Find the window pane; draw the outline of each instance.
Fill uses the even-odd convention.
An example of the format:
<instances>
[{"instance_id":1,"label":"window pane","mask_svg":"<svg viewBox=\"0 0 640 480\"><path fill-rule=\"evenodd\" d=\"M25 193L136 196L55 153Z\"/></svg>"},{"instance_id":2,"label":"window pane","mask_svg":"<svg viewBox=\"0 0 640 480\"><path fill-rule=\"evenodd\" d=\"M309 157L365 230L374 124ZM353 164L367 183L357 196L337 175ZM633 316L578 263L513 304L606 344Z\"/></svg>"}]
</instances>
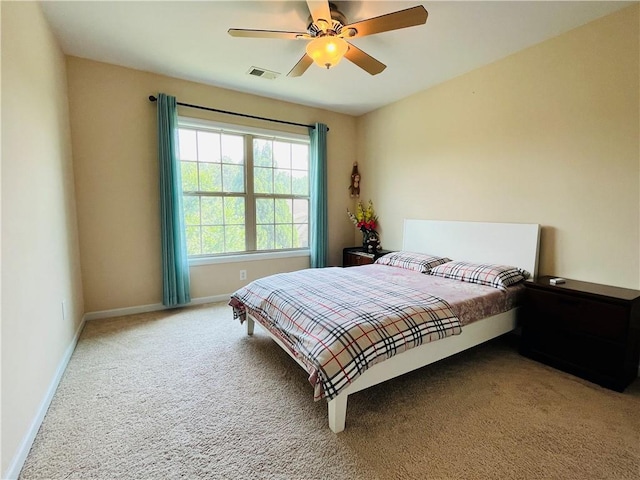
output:
<instances>
[{"instance_id":1,"label":"window pane","mask_svg":"<svg viewBox=\"0 0 640 480\"><path fill-rule=\"evenodd\" d=\"M293 248L308 248L309 244L309 201L305 199L293 199L293 211L294 233Z\"/></svg>"},{"instance_id":2,"label":"window pane","mask_svg":"<svg viewBox=\"0 0 640 480\"><path fill-rule=\"evenodd\" d=\"M225 227L225 248L226 252L233 252L244 251L246 250L245 243L245 229L244 225L240 226L229 226Z\"/></svg>"},{"instance_id":3,"label":"window pane","mask_svg":"<svg viewBox=\"0 0 640 480\"><path fill-rule=\"evenodd\" d=\"M256 193L273 193L273 176L272 178L273 170L270 168L255 167L254 170L254 189Z\"/></svg>"},{"instance_id":4,"label":"window pane","mask_svg":"<svg viewBox=\"0 0 640 480\"><path fill-rule=\"evenodd\" d=\"M292 199L275 199L275 223L292 223Z\"/></svg>"},{"instance_id":5,"label":"window pane","mask_svg":"<svg viewBox=\"0 0 640 480\"><path fill-rule=\"evenodd\" d=\"M309 170L309 150L308 145L296 144L292 144L292 168L300 170Z\"/></svg>"},{"instance_id":6,"label":"window pane","mask_svg":"<svg viewBox=\"0 0 640 480\"><path fill-rule=\"evenodd\" d=\"M273 225L257 225L257 250L270 250L274 249L274 244L275 234Z\"/></svg>"},{"instance_id":7,"label":"window pane","mask_svg":"<svg viewBox=\"0 0 640 480\"><path fill-rule=\"evenodd\" d=\"M188 255L197 255L201 253L200 236L200 227L188 226L186 229L187 251Z\"/></svg>"},{"instance_id":8,"label":"window pane","mask_svg":"<svg viewBox=\"0 0 640 480\"><path fill-rule=\"evenodd\" d=\"M222 162L227 163L237 164L239 165L244 164L244 138L241 136L225 134L221 134L222 152Z\"/></svg>"},{"instance_id":9,"label":"window pane","mask_svg":"<svg viewBox=\"0 0 640 480\"><path fill-rule=\"evenodd\" d=\"M272 142L269 140L257 138L253 140L253 149L254 165L262 167L272 167Z\"/></svg>"},{"instance_id":10,"label":"window pane","mask_svg":"<svg viewBox=\"0 0 640 480\"><path fill-rule=\"evenodd\" d=\"M220 145L220 134L208 132L199 131L197 135L198 149L198 160L201 162L220 162L221 158Z\"/></svg>"},{"instance_id":11,"label":"window pane","mask_svg":"<svg viewBox=\"0 0 640 480\"><path fill-rule=\"evenodd\" d=\"M274 224L274 199L256 199L256 224Z\"/></svg>"},{"instance_id":12,"label":"window pane","mask_svg":"<svg viewBox=\"0 0 640 480\"><path fill-rule=\"evenodd\" d=\"M308 195L309 189L309 179L307 171L292 170L292 193L295 195Z\"/></svg>"},{"instance_id":13,"label":"window pane","mask_svg":"<svg viewBox=\"0 0 640 480\"><path fill-rule=\"evenodd\" d=\"M242 166L230 165L222 164L223 172L223 184L224 192L244 192L244 167Z\"/></svg>"},{"instance_id":14,"label":"window pane","mask_svg":"<svg viewBox=\"0 0 640 480\"><path fill-rule=\"evenodd\" d=\"M183 206L185 222L186 225L200 225L200 201L198 197L190 196L183 196Z\"/></svg>"},{"instance_id":15,"label":"window pane","mask_svg":"<svg viewBox=\"0 0 640 480\"><path fill-rule=\"evenodd\" d=\"M276 225L276 241L275 248L277 249L292 248L292 232L293 228L292 225Z\"/></svg>"},{"instance_id":16,"label":"window pane","mask_svg":"<svg viewBox=\"0 0 640 480\"><path fill-rule=\"evenodd\" d=\"M297 224L293 227L295 227L295 233L296 237L294 237L294 248L308 248L309 246L308 237L309 239L308 228L308 224ZM295 243L297 238L297 244Z\"/></svg>"},{"instance_id":17,"label":"window pane","mask_svg":"<svg viewBox=\"0 0 640 480\"><path fill-rule=\"evenodd\" d=\"M291 144L282 142L274 141L273 144L273 151L274 163L276 167L280 168L291 169Z\"/></svg>"},{"instance_id":18,"label":"window pane","mask_svg":"<svg viewBox=\"0 0 640 480\"><path fill-rule=\"evenodd\" d=\"M293 223L309 223L309 204L308 200L304 199L293 199Z\"/></svg>"},{"instance_id":19,"label":"window pane","mask_svg":"<svg viewBox=\"0 0 640 480\"><path fill-rule=\"evenodd\" d=\"M234 224L237 225L244 225L245 217L245 205L243 197L229 197L224 199L224 216L225 224L228 225Z\"/></svg>"},{"instance_id":20,"label":"window pane","mask_svg":"<svg viewBox=\"0 0 640 480\"><path fill-rule=\"evenodd\" d=\"M274 193L279 194L291 194L291 170L274 170Z\"/></svg>"},{"instance_id":21,"label":"window pane","mask_svg":"<svg viewBox=\"0 0 640 480\"><path fill-rule=\"evenodd\" d=\"M197 161L196 130L179 129L179 154L180 160L186 160Z\"/></svg>"},{"instance_id":22,"label":"window pane","mask_svg":"<svg viewBox=\"0 0 640 480\"><path fill-rule=\"evenodd\" d=\"M225 252L224 245L224 227L220 226L206 226L202 228L202 254L220 254Z\"/></svg>"},{"instance_id":23,"label":"window pane","mask_svg":"<svg viewBox=\"0 0 640 480\"><path fill-rule=\"evenodd\" d=\"M220 165L209 163L199 163L199 179L200 191L207 192L222 192L222 181L220 169Z\"/></svg>"},{"instance_id":24,"label":"window pane","mask_svg":"<svg viewBox=\"0 0 640 480\"><path fill-rule=\"evenodd\" d=\"M223 199L220 197L201 197L201 205L202 225L223 225L224 221L223 208Z\"/></svg>"},{"instance_id":25,"label":"window pane","mask_svg":"<svg viewBox=\"0 0 640 480\"><path fill-rule=\"evenodd\" d=\"M182 185L183 191L198 191L198 180L197 163L193 162L181 162L181 169Z\"/></svg>"}]
</instances>

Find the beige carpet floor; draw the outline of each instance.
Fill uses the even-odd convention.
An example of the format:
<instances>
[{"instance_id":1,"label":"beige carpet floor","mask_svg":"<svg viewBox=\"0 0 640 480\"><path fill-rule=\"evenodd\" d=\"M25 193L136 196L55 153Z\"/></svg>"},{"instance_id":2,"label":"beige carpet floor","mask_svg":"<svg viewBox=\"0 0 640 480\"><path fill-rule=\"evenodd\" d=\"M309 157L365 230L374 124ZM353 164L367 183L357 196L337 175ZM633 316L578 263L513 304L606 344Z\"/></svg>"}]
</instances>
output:
<instances>
[{"instance_id":1,"label":"beige carpet floor","mask_svg":"<svg viewBox=\"0 0 640 480\"><path fill-rule=\"evenodd\" d=\"M519 356L512 338L502 338L349 397L346 431L336 436L327 428L326 402L313 403L312 390L302 369L257 327L254 337L246 336L244 327L232 319L231 308L221 304L88 322L24 466L20 479L87 479L407 479L640 479L640 380L636 380L622 395Z\"/></svg>"}]
</instances>

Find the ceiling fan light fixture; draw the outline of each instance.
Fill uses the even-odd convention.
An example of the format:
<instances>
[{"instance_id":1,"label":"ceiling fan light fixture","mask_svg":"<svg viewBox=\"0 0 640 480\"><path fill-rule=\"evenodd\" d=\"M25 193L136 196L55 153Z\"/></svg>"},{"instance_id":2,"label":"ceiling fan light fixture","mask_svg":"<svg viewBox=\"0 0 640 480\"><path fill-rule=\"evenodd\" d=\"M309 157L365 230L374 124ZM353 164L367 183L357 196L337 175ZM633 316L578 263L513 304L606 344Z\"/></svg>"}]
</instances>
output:
<instances>
[{"instance_id":1,"label":"ceiling fan light fixture","mask_svg":"<svg viewBox=\"0 0 640 480\"><path fill-rule=\"evenodd\" d=\"M306 52L318 66L328 69L337 65L346 53L349 47L347 42L340 37L329 35L318 37L308 43L306 47Z\"/></svg>"}]
</instances>

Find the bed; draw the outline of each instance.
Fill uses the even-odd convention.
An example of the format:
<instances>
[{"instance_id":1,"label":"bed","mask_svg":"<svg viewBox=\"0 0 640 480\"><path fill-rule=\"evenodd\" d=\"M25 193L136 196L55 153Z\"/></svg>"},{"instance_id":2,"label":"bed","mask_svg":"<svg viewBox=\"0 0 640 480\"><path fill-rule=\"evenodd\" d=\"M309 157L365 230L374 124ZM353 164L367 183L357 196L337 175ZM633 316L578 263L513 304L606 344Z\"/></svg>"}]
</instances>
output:
<instances>
[{"instance_id":1,"label":"bed","mask_svg":"<svg viewBox=\"0 0 640 480\"><path fill-rule=\"evenodd\" d=\"M450 305L446 299L450 282L462 284L456 277L433 280L440 272L451 273L456 262L467 265L471 262L512 266L520 272L526 272L536 278L540 229L538 224L519 224L439 221L406 219L404 223L402 251L420 253L440 259L423 270L407 272L392 265L371 265L347 268L312 269L276 275L252 283L232 295L230 303L234 310L234 316L246 321L248 334L252 336L256 320L279 346L309 373L315 399L326 398L328 402L328 420L330 429L337 434L345 428L348 395L437 361L511 331L515 328L519 285L498 288L505 292L505 302L497 314L480 313L470 300L466 311L457 303ZM397 304L379 307L381 316L389 312L390 323L400 341L384 339L367 349L368 353L345 362L340 355L347 355L346 341L336 337L343 347L338 355L335 350L327 352L330 363L338 366L328 375L310 360L310 351L325 347L326 339L304 324L313 338L309 341L293 340L288 329L281 327L283 318L290 323L311 322L313 328L322 328L325 316L345 316L348 284L359 280L367 283L369 303L383 305L381 298L386 296L397 300ZM250 296L255 293L267 301L269 309L251 308ZM293 301L289 304L272 299L283 292ZM422 286L428 279L436 293L426 292ZM326 321L334 331L339 323L332 317ZM485 285L473 286L477 290L498 291ZM309 310L307 320L299 320ZM368 355L373 361L363 360ZM376 318L370 324L380 323ZM420 308L414 302L419 300Z\"/></svg>"}]
</instances>

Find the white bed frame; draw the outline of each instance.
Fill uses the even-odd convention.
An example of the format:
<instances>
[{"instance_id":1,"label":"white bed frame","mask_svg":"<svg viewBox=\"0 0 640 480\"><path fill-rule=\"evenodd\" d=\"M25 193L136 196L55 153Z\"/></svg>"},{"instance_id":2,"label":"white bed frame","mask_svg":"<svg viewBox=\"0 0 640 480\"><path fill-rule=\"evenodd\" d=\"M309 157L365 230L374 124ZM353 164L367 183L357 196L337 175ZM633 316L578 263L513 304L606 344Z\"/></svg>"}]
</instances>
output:
<instances>
[{"instance_id":1,"label":"white bed frame","mask_svg":"<svg viewBox=\"0 0 640 480\"><path fill-rule=\"evenodd\" d=\"M446 256L452 259L517 266L526 270L535 278L537 270L540 228L538 224L519 224L415 220L407 219L404 223L403 250ZM435 362L509 332L516 327L516 308L507 312L475 322L463 327L461 334L415 347L371 367L355 380L337 396L328 402L328 417L330 429L337 434L345 428L348 395ZM286 346L266 329L262 329L267 333L306 370L305 365L291 353ZM247 317L247 333L253 335L255 319Z\"/></svg>"}]
</instances>

